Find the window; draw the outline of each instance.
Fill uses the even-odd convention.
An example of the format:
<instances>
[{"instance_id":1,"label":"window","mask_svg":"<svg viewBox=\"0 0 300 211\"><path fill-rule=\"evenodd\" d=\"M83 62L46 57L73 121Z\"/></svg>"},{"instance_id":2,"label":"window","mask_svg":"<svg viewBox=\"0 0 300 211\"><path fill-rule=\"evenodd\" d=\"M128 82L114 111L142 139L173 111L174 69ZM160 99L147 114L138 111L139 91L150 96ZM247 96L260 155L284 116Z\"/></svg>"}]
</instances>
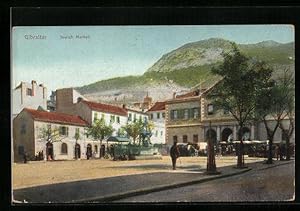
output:
<instances>
[{"instance_id":1,"label":"window","mask_svg":"<svg viewBox=\"0 0 300 211\"><path fill-rule=\"evenodd\" d=\"M165 118L165 112L162 112L162 117Z\"/></svg>"},{"instance_id":2,"label":"window","mask_svg":"<svg viewBox=\"0 0 300 211\"><path fill-rule=\"evenodd\" d=\"M137 120L136 115L136 114L134 114L134 122L136 122L136 118Z\"/></svg>"},{"instance_id":3,"label":"window","mask_svg":"<svg viewBox=\"0 0 300 211\"><path fill-rule=\"evenodd\" d=\"M104 120L104 114L102 113L101 115L101 119Z\"/></svg>"},{"instance_id":4,"label":"window","mask_svg":"<svg viewBox=\"0 0 300 211\"><path fill-rule=\"evenodd\" d=\"M184 109L180 109L179 111L178 109L178 119L183 119L184 117Z\"/></svg>"},{"instance_id":5,"label":"window","mask_svg":"<svg viewBox=\"0 0 300 211\"><path fill-rule=\"evenodd\" d=\"M61 135L68 136L68 127L62 126L59 128L59 134Z\"/></svg>"},{"instance_id":6,"label":"window","mask_svg":"<svg viewBox=\"0 0 300 211\"><path fill-rule=\"evenodd\" d=\"M160 119L160 113L158 111L157 115L157 119Z\"/></svg>"},{"instance_id":7,"label":"window","mask_svg":"<svg viewBox=\"0 0 300 211\"><path fill-rule=\"evenodd\" d=\"M198 143L198 134L194 134L193 137L193 143Z\"/></svg>"},{"instance_id":8,"label":"window","mask_svg":"<svg viewBox=\"0 0 300 211\"><path fill-rule=\"evenodd\" d=\"M111 115L110 119L110 123L114 123L115 121L115 116L113 115Z\"/></svg>"},{"instance_id":9,"label":"window","mask_svg":"<svg viewBox=\"0 0 300 211\"><path fill-rule=\"evenodd\" d=\"M75 128L75 139L79 139L80 137L79 138L80 134L80 129L79 128Z\"/></svg>"},{"instance_id":10,"label":"window","mask_svg":"<svg viewBox=\"0 0 300 211\"><path fill-rule=\"evenodd\" d=\"M67 144L66 143L62 143L61 148L61 154L67 154Z\"/></svg>"},{"instance_id":11,"label":"window","mask_svg":"<svg viewBox=\"0 0 300 211\"><path fill-rule=\"evenodd\" d=\"M174 136L173 137L173 141L175 142L176 141L177 143L178 139L176 135Z\"/></svg>"},{"instance_id":12,"label":"window","mask_svg":"<svg viewBox=\"0 0 300 211\"><path fill-rule=\"evenodd\" d=\"M98 118L98 113L94 113L94 123Z\"/></svg>"},{"instance_id":13,"label":"window","mask_svg":"<svg viewBox=\"0 0 300 211\"><path fill-rule=\"evenodd\" d=\"M144 122L147 122L147 117L144 117Z\"/></svg>"},{"instance_id":14,"label":"window","mask_svg":"<svg viewBox=\"0 0 300 211\"><path fill-rule=\"evenodd\" d=\"M132 119L132 113L129 113L128 116L128 121L131 121Z\"/></svg>"},{"instance_id":15,"label":"window","mask_svg":"<svg viewBox=\"0 0 300 211\"><path fill-rule=\"evenodd\" d=\"M26 89L26 93L28 96L32 96L32 89L28 88Z\"/></svg>"},{"instance_id":16,"label":"window","mask_svg":"<svg viewBox=\"0 0 300 211\"><path fill-rule=\"evenodd\" d=\"M153 114L151 112L150 117L151 121L153 118Z\"/></svg>"},{"instance_id":17,"label":"window","mask_svg":"<svg viewBox=\"0 0 300 211\"><path fill-rule=\"evenodd\" d=\"M19 155L23 155L24 153L24 146L18 146L18 153Z\"/></svg>"},{"instance_id":18,"label":"window","mask_svg":"<svg viewBox=\"0 0 300 211\"><path fill-rule=\"evenodd\" d=\"M183 143L187 143L188 142L188 138L187 135L183 135Z\"/></svg>"},{"instance_id":19,"label":"window","mask_svg":"<svg viewBox=\"0 0 300 211\"><path fill-rule=\"evenodd\" d=\"M142 121L142 116L140 114L139 119L139 121Z\"/></svg>"},{"instance_id":20,"label":"window","mask_svg":"<svg viewBox=\"0 0 300 211\"><path fill-rule=\"evenodd\" d=\"M118 116L116 117L117 123L120 123L120 117Z\"/></svg>"},{"instance_id":21,"label":"window","mask_svg":"<svg viewBox=\"0 0 300 211\"><path fill-rule=\"evenodd\" d=\"M155 133L155 137L159 136L158 135L158 131L156 129Z\"/></svg>"},{"instance_id":22,"label":"window","mask_svg":"<svg viewBox=\"0 0 300 211\"><path fill-rule=\"evenodd\" d=\"M98 153L98 146L96 145L95 144L94 149L95 153Z\"/></svg>"},{"instance_id":23,"label":"window","mask_svg":"<svg viewBox=\"0 0 300 211\"><path fill-rule=\"evenodd\" d=\"M21 129L20 133L22 134L26 134L26 124L24 121L21 125Z\"/></svg>"},{"instance_id":24,"label":"window","mask_svg":"<svg viewBox=\"0 0 300 211\"><path fill-rule=\"evenodd\" d=\"M177 119L178 117L178 111L176 110L171 110L171 119Z\"/></svg>"},{"instance_id":25,"label":"window","mask_svg":"<svg viewBox=\"0 0 300 211\"><path fill-rule=\"evenodd\" d=\"M208 104L207 108L208 110L208 115L209 115L213 114L214 108L213 109L213 104Z\"/></svg>"},{"instance_id":26,"label":"window","mask_svg":"<svg viewBox=\"0 0 300 211\"><path fill-rule=\"evenodd\" d=\"M161 136L163 136L163 131L161 131Z\"/></svg>"},{"instance_id":27,"label":"window","mask_svg":"<svg viewBox=\"0 0 300 211\"><path fill-rule=\"evenodd\" d=\"M193 118L195 119L199 118L199 110L201 109L197 108L193 108Z\"/></svg>"},{"instance_id":28,"label":"window","mask_svg":"<svg viewBox=\"0 0 300 211\"><path fill-rule=\"evenodd\" d=\"M189 110L188 109L184 109L184 119L188 119L189 117Z\"/></svg>"}]
</instances>

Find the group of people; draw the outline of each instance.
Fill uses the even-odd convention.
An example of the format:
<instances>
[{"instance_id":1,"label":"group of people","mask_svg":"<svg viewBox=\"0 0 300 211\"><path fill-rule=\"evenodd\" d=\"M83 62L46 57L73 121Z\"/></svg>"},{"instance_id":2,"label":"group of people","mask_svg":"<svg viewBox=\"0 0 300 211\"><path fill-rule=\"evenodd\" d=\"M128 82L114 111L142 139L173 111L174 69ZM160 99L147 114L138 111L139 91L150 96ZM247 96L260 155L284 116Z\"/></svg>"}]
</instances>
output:
<instances>
[{"instance_id":1,"label":"group of people","mask_svg":"<svg viewBox=\"0 0 300 211\"><path fill-rule=\"evenodd\" d=\"M44 160L44 156L43 149L41 152L40 150L37 154L36 152L35 159L37 161Z\"/></svg>"}]
</instances>

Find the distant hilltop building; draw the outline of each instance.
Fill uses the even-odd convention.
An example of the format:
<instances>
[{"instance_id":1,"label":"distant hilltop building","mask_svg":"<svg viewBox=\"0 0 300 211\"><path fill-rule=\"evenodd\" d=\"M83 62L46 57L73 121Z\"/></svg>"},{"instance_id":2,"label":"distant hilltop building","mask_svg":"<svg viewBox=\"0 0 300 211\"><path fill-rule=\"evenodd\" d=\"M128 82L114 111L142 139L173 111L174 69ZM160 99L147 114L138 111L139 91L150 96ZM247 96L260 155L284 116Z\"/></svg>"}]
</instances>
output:
<instances>
[{"instance_id":1,"label":"distant hilltop building","mask_svg":"<svg viewBox=\"0 0 300 211\"><path fill-rule=\"evenodd\" d=\"M148 91L147 94L144 98L143 102L137 102L133 103L133 105L135 109L139 109L143 111L146 110L150 109L153 104L152 98L150 97Z\"/></svg>"},{"instance_id":2,"label":"distant hilltop building","mask_svg":"<svg viewBox=\"0 0 300 211\"><path fill-rule=\"evenodd\" d=\"M18 86L13 89L12 94L12 112L13 118L17 116L26 106L26 108L39 109L46 110L47 108L47 88L42 84L38 85L36 81L32 79L31 83L25 82L21 82Z\"/></svg>"}]
</instances>

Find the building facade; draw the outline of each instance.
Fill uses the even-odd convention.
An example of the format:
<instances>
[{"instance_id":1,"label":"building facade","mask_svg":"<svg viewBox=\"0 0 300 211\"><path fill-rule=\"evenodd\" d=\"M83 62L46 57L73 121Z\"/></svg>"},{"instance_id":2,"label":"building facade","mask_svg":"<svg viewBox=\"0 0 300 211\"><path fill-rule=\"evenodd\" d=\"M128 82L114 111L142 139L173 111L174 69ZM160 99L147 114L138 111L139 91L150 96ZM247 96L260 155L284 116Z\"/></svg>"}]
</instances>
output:
<instances>
[{"instance_id":1,"label":"building facade","mask_svg":"<svg viewBox=\"0 0 300 211\"><path fill-rule=\"evenodd\" d=\"M154 126L152 133L151 139L150 139L152 144L165 144L166 142L165 123L165 117L166 119L165 112L165 102L157 102L147 111L148 117L149 115L149 120L153 122Z\"/></svg>"},{"instance_id":2,"label":"building facade","mask_svg":"<svg viewBox=\"0 0 300 211\"><path fill-rule=\"evenodd\" d=\"M14 161L17 162L23 161L23 156L25 152L30 159L33 159L38 153L42 153L45 160L68 160L77 158L86 159L88 151L93 151L95 157L99 157L98 151L100 148L100 142L92 140L85 135L85 130L88 125L88 123L78 116L71 115L54 112L41 111L24 108L13 121L13 133Z\"/></svg>"},{"instance_id":3,"label":"building facade","mask_svg":"<svg viewBox=\"0 0 300 211\"><path fill-rule=\"evenodd\" d=\"M24 108L29 108L36 109L40 107L46 110L47 108L47 88L42 84L38 85L36 81L32 80L31 83L23 82L20 83L17 87L12 90L12 112L13 118L17 116Z\"/></svg>"},{"instance_id":4,"label":"building facade","mask_svg":"<svg viewBox=\"0 0 300 211\"><path fill-rule=\"evenodd\" d=\"M126 109L120 107L107 104L98 103L89 101L82 100L75 104L75 106L76 114L83 118L84 120L88 122L89 125L91 125L98 119L104 119L105 123L112 126L114 130L112 136L117 136L122 126L126 125L127 121L127 113Z\"/></svg>"},{"instance_id":5,"label":"building facade","mask_svg":"<svg viewBox=\"0 0 300 211\"><path fill-rule=\"evenodd\" d=\"M240 129L237 122L229 112L220 109L216 110L212 102L207 96L212 89L218 84L216 84L206 89L197 89L183 95L175 96L171 99L166 101L166 141L168 145L172 145L173 141L176 140L180 143L197 143L200 147L200 149L206 147L206 143L209 138L213 139L215 143L223 141L227 142L239 139L238 138L238 132ZM253 121L246 123L242 129L242 135L244 140L258 140L263 141L267 140L267 132L263 123L261 122ZM274 136L274 143L280 143L286 139L283 135L282 131L278 128ZM285 128L288 128L289 124L289 120L285 118L282 122ZM274 119L270 118L268 120L270 125L275 124ZM295 143L295 135L292 136L291 143Z\"/></svg>"}]
</instances>

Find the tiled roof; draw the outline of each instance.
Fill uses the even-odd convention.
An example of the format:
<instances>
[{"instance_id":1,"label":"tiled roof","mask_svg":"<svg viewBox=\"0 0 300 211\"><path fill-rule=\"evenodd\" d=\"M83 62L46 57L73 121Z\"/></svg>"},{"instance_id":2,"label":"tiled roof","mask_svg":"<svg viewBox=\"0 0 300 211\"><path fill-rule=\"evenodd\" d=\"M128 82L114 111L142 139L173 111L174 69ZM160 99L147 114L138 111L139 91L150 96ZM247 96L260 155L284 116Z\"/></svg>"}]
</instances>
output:
<instances>
[{"instance_id":1,"label":"tiled roof","mask_svg":"<svg viewBox=\"0 0 300 211\"><path fill-rule=\"evenodd\" d=\"M165 104L167 103L163 102L156 102L148 111L148 112L151 111L156 111L165 110Z\"/></svg>"},{"instance_id":2,"label":"tiled roof","mask_svg":"<svg viewBox=\"0 0 300 211\"><path fill-rule=\"evenodd\" d=\"M50 112L37 110L26 108L23 109L30 114L33 118L33 119L47 122L60 123L69 124L74 125L87 126L87 122L86 122L78 116L60 113L54 112Z\"/></svg>"},{"instance_id":3,"label":"tiled roof","mask_svg":"<svg viewBox=\"0 0 300 211\"><path fill-rule=\"evenodd\" d=\"M125 116L127 116L127 110L120 107L112 105L99 103L88 101L82 100L81 102L85 103L85 104L93 110L103 112Z\"/></svg>"}]
</instances>

